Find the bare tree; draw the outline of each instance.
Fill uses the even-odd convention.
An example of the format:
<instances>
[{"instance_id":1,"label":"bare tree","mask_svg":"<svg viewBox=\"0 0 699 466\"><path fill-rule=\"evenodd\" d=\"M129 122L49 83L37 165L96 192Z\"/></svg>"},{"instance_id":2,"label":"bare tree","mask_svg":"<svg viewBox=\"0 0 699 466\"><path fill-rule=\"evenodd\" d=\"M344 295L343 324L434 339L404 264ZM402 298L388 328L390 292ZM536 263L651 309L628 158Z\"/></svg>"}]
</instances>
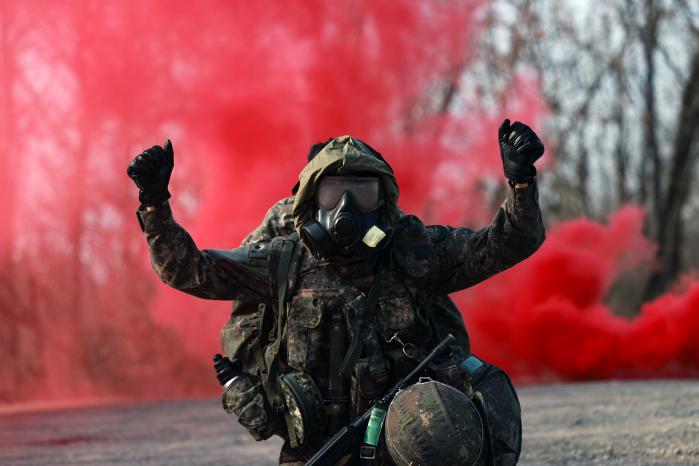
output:
<instances>
[{"instance_id":1,"label":"bare tree","mask_svg":"<svg viewBox=\"0 0 699 466\"><path fill-rule=\"evenodd\" d=\"M688 250L698 246L684 240L686 228L683 214L692 198L699 196L699 191L693 188L696 170L698 120L697 113L699 36L697 32L699 9L684 0L617 0L584 5L550 0L499 0L490 4L485 27L493 29L484 35L481 59L489 64L484 69L499 69L504 77L533 69L541 79L543 96L552 112L546 129L554 144L552 148L557 163L541 184L549 218L555 221L581 215L602 219L612 210L629 201L637 202L647 207L647 231L658 243L659 270L648 278L644 296L649 299L664 291L685 270L694 265L682 259L697 256ZM484 94L496 94L507 79L489 80ZM470 79L484 79L485 75L474 73Z\"/></svg>"},{"instance_id":2,"label":"bare tree","mask_svg":"<svg viewBox=\"0 0 699 466\"><path fill-rule=\"evenodd\" d=\"M686 85L683 90L680 111L678 117L672 153L669 162L669 181L658 215L658 236L660 268L649 280L647 296L654 297L666 289L676 277L681 268L681 257L684 244L684 225L682 212L687 204L690 194L694 194L691 189L695 179L696 161L699 156L699 47L696 47L692 61L691 69Z\"/></svg>"}]
</instances>

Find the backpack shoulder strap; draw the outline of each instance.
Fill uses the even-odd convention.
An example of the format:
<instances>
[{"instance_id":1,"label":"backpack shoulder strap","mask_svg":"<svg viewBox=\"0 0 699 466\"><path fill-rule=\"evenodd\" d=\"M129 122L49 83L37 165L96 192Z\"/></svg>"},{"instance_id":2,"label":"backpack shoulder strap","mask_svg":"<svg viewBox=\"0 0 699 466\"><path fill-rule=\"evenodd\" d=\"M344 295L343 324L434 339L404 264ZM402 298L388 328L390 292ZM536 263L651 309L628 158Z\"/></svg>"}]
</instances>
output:
<instances>
[{"instance_id":1,"label":"backpack shoulder strap","mask_svg":"<svg viewBox=\"0 0 699 466\"><path fill-rule=\"evenodd\" d=\"M273 239L270 246L269 259L269 268L271 280L272 292L276 306L277 312L285 308L288 295L292 290L291 286L295 278L298 267L299 252L303 249L298 247L298 234L295 232L290 235L285 237L280 237ZM292 262L296 262L295 267L292 268Z\"/></svg>"},{"instance_id":2,"label":"backpack shoulder strap","mask_svg":"<svg viewBox=\"0 0 699 466\"><path fill-rule=\"evenodd\" d=\"M299 245L298 234L295 232L286 237L273 240L270 251L269 262L269 268L271 280L272 296L275 297L276 337L272 345L272 351L273 357L263 382L263 387L267 395L268 401L275 412L279 413L285 408L277 387L279 350L282 340L288 306L289 297L294 288L303 250L303 247ZM298 439L289 413L284 410L284 418L290 443L293 449L298 446Z\"/></svg>"},{"instance_id":3,"label":"backpack shoulder strap","mask_svg":"<svg viewBox=\"0 0 699 466\"><path fill-rule=\"evenodd\" d=\"M260 373L260 379L268 400L275 412L280 412L283 407L283 404L276 387L276 382L278 370L278 355L285 323L286 311L289 291L293 289L291 283L295 281L301 254L303 248L299 245L297 232L288 236L274 238L270 244L268 259L272 295L276 329L276 336L271 349L273 356L268 368L264 356L264 335L261 331L255 349L255 354ZM262 315L261 323L265 321Z\"/></svg>"}]
</instances>

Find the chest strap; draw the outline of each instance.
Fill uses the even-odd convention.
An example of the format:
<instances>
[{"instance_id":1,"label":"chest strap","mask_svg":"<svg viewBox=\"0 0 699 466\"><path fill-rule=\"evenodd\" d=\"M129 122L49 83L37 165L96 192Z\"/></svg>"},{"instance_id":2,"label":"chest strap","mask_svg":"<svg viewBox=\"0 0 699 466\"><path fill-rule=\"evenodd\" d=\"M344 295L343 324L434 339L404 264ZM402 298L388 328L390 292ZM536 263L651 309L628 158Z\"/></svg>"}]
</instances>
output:
<instances>
[{"instance_id":1,"label":"chest strap","mask_svg":"<svg viewBox=\"0 0 699 466\"><path fill-rule=\"evenodd\" d=\"M348 321L353 330L353 338L342 363L339 374L343 377L349 377L353 370L357 361L361 355L364 347L364 340L367 336L369 332L370 319L372 314L376 308L381 291L384 254L381 254L377 264L373 282L366 300L366 307L363 311L357 311L348 313Z\"/></svg>"}]
</instances>

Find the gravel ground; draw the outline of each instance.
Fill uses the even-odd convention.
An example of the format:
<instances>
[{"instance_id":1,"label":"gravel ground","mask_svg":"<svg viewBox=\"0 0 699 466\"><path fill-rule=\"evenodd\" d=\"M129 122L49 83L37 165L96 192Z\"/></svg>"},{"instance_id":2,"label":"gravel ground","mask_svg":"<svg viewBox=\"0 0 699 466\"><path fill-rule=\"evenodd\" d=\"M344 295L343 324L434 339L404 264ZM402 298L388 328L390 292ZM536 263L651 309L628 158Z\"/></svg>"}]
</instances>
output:
<instances>
[{"instance_id":1,"label":"gravel ground","mask_svg":"<svg viewBox=\"0 0 699 466\"><path fill-rule=\"evenodd\" d=\"M520 463L530 465L699 465L699 381L650 381L646 382L614 382L524 387L519 392L524 412L523 422L524 434L523 454Z\"/></svg>"},{"instance_id":2,"label":"gravel ground","mask_svg":"<svg viewBox=\"0 0 699 466\"><path fill-rule=\"evenodd\" d=\"M255 442L229 417L222 412L218 400L208 399L77 408L32 412L0 413L0 465L99 465L114 464L157 465L275 465L281 441ZM699 381L652 381L648 382L615 382L532 386L519 389L524 412L524 442L521 465L699 465Z\"/></svg>"}]
</instances>

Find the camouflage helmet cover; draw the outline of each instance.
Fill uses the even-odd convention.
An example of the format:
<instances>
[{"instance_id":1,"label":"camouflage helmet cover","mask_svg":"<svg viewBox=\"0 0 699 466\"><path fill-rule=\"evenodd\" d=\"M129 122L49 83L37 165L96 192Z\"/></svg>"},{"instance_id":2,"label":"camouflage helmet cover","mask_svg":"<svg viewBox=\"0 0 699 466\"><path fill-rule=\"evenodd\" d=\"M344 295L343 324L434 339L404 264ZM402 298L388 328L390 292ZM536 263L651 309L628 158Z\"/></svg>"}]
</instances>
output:
<instances>
[{"instance_id":1,"label":"camouflage helmet cover","mask_svg":"<svg viewBox=\"0 0 699 466\"><path fill-rule=\"evenodd\" d=\"M423 465L427 466L460 465L474 465L479 457L483 446L484 427L479 413L473 402L464 394L455 388L440 382L429 380L414 384L398 393L389 406L386 419L385 432L386 443L390 456L397 465Z\"/></svg>"}]
</instances>

